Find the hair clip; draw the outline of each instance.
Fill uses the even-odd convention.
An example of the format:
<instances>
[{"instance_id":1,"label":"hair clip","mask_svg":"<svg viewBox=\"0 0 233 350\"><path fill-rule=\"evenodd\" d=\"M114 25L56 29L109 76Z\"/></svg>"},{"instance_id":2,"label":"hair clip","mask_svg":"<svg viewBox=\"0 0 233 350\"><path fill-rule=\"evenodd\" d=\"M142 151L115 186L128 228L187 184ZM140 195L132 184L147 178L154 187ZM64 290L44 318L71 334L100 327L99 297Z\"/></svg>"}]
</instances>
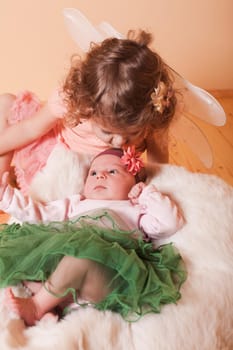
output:
<instances>
[{"instance_id":1,"label":"hair clip","mask_svg":"<svg viewBox=\"0 0 233 350\"><path fill-rule=\"evenodd\" d=\"M141 152L136 152L135 147L136 146L130 146L125 150L123 150L123 155L121 158L122 163L125 165L127 171L133 175L133 176L137 175L144 166L144 164L141 158Z\"/></svg>"},{"instance_id":2,"label":"hair clip","mask_svg":"<svg viewBox=\"0 0 233 350\"><path fill-rule=\"evenodd\" d=\"M164 82L162 81L161 80L158 84L157 88L154 88L154 92L151 95L151 99L153 104L155 108L159 113L163 113L164 109L170 105L170 99L172 95L172 90L166 86Z\"/></svg>"}]
</instances>

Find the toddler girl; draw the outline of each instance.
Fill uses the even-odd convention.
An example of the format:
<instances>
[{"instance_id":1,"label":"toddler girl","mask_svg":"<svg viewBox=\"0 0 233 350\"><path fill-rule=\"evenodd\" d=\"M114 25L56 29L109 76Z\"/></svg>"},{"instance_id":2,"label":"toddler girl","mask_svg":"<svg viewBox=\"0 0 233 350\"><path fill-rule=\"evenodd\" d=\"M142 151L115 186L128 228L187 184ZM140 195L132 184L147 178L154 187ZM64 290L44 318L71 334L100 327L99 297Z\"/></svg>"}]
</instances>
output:
<instances>
[{"instance_id":1,"label":"toddler girl","mask_svg":"<svg viewBox=\"0 0 233 350\"><path fill-rule=\"evenodd\" d=\"M2 124L2 131L0 139L0 168L2 173L8 170L13 153L13 159L11 163L15 169L17 184L24 194L34 195L34 198L45 201L60 198L79 191L83 184L81 180L86 175L81 172L75 184L72 177L65 190L64 182L74 170L74 163L77 164L76 154L81 156L81 166L77 165L78 170L83 169L82 162L86 155L94 156L99 152L109 147L121 147L125 145L136 145L136 149L141 151L148 150L149 160L168 161L166 142L160 138L165 134L175 111L176 100L169 69L160 56L148 47L151 41L151 35L141 30L136 37L134 32L129 32L128 39L121 39L113 38L104 40L101 44L92 46L84 60L74 59L70 70L63 86L54 93L46 104L42 106L36 97L27 92L14 101L12 108L13 96L5 95L0 100L0 112L5 119ZM60 176L47 176L49 171L54 175L58 172ZM41 194L41 187L47 188ZM48 193L52 192L51 187L54 191L49 198ZM66 164L69 157L71 162Z\"/></svg>"}]
</instances>

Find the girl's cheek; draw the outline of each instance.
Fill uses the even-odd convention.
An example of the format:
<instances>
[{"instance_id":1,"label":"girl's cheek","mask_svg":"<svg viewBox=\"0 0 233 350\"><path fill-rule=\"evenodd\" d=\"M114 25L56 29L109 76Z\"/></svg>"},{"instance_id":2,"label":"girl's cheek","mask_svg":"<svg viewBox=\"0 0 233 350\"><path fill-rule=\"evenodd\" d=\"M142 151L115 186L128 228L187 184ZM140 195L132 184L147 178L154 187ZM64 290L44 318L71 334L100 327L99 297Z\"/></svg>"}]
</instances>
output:
<instances>
[{"instance_id":1,"label":"girl's cheek","mask_svg":"<svg viewBox=\"0 0 233 350\"><path fill-rule=\"evenodd\" d=\"M97 138L98 138L103 141L106 142L108 142L109 138L110 139L109 135L104 134L100 132L99 133L97 132L96 134Z\"/></svg>"},{"instance_id":2,"label":"girl's cheek","mask_svg":"<svg viewBox=\"0 0 233 350\"><path fill-rule=\"evenodd\" d=\"M108 143L108 137L107 137L104 135L99 135L98 138L102 141L106 143Z\"/></svg>"}]
</instances>

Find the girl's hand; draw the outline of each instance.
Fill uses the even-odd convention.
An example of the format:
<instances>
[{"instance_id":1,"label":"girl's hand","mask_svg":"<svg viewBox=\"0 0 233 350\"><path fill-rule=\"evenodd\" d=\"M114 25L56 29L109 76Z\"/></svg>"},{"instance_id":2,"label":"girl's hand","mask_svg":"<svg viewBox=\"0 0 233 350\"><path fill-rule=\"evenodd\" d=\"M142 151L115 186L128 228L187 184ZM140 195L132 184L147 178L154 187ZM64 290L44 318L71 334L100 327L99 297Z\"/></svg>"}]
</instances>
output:
<instances>
[{"instance_id":1,"label":"girl's hand","mask_svg":"<svg viewBox=\"0 0 233 350\"><path fill-rule=\"evenodd\" d=\"M139 197L146 185L142 182L138 182L140 183L135 184L130 191L128 195L128 197L130 200L132 204L138 204L138 199Z\"/></svg>"}]
</instances>

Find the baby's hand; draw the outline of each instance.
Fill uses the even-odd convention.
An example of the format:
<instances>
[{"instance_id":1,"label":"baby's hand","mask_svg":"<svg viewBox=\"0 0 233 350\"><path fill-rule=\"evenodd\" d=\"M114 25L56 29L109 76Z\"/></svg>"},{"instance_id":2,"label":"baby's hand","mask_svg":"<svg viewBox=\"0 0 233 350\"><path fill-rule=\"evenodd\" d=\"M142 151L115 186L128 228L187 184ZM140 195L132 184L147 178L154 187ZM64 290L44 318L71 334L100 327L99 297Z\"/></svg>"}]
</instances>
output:
<instances>
[{"instance_id":1,"label":"baby's hand","mask_svg":"<svg viewBox=\"0 0 233 350\"><path fill-rule=\"evenodd\" d=\"M128 197L130 200L132 204L138 204L138 198L142 192L142 191L145 187L146 185L142 182L138 182L140 183L135 184L130 191L128 195Z\"/></svg>"}]
</instances>

